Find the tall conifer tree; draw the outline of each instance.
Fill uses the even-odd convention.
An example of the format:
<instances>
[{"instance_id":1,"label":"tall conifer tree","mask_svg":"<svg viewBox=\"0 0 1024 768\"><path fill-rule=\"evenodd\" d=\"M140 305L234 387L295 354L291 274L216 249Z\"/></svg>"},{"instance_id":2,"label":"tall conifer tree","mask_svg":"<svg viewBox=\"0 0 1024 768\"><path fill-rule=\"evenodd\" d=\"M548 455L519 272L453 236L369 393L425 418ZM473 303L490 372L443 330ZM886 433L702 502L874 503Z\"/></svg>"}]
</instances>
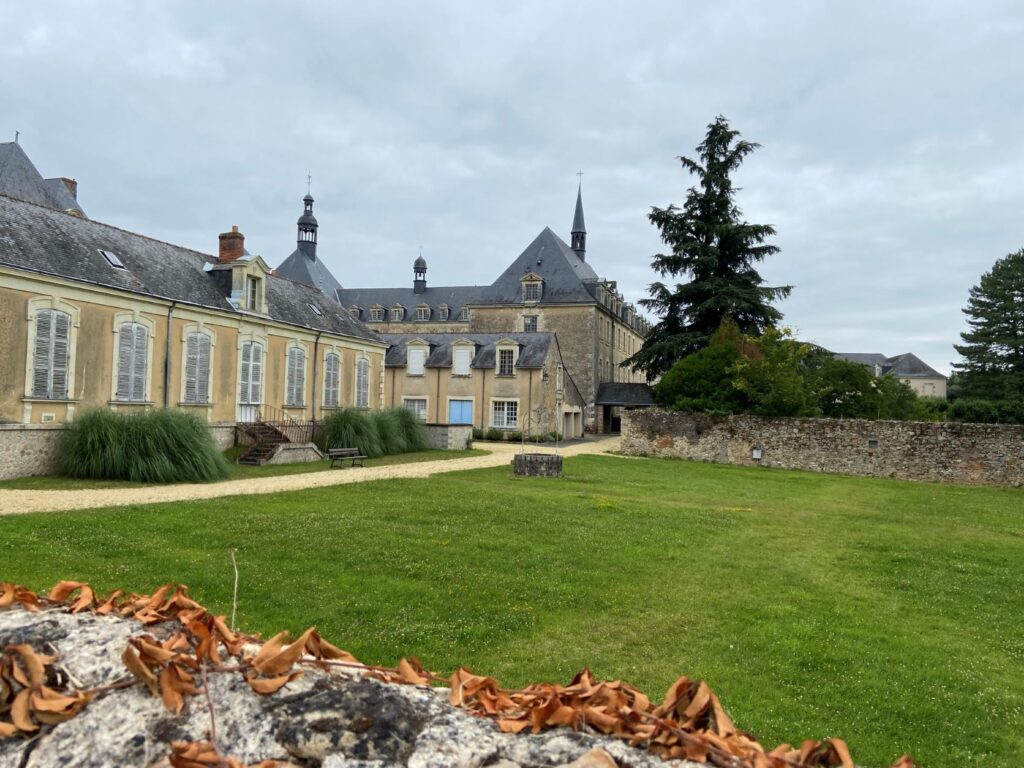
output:
<instances>
[{"instance_id":1,"label":"tall conifer tree","mask_svg":"<svg viewBox=\"0 0 1024 768\"><path fill-rule=\"evenodd\" d=\"M770 302L786 297L792 286L766 287L753 265L779 249L765 241L776 232L772 226L752 224L742 220L742 213L737 206L731 176L759 145L739 139L739 132L730 128L726 119L720 116L709 126L704 140L697 148L698 160L680 157L683 168L698 178L698 185L689 189L683 207L653 208L648 218L660 229L663 242L671 249L669 253L653 256L652 268L664 278L685 277L688 281L668 285L659 281L649 286L650 296L639 302L660 318L641 348L623 364L644 372L650 380L667 371L678 360L707 346L713 334L725 318L731 318L745 334L757 336L781 319L781 314Z\"/></svg>"},{"instance_id":2,"label":"tall conifer tree","mask_svg":"<svg viewBox=\"0 0 1024 768\"><path fill-rule=\"evenodd\" d=\"M963 360L953 366L959 378L962 396L995 400L1003 400L1024 398L1024 249L998 260L990 271L982 275L979 284L970 289L968 303L963 311L967 316L969 330L960 334L964 344L954 345Z\"/></svg>"}]
</instances>

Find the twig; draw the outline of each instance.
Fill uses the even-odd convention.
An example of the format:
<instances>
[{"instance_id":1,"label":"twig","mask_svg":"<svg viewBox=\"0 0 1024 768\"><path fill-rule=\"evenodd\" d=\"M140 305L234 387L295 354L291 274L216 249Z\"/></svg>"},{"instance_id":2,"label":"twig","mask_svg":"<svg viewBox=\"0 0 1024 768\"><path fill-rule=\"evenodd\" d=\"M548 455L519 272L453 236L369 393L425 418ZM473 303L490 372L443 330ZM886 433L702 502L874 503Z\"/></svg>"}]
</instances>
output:
<instances>
[{"instance_id":1,"label":"twig","mask_svg":"<svg viewBox=\"0 0 1024 768\"><path fill-rule=\"evenodd\" d=\"M223 764L223 756L219 748L217 741L215 713L209 687L207 672L207 666L205 660L200 666L202 683L207 702L210 721L209 739L214 751Z\"/></svg>"},{"instance_id":2,"label":"twig","mask_svg":"<svg viewBox=\"0 0 1024 768\"><path fill-rule=\"evenodd\" d=\"M237 631L236 620L237 599L239 578L239 573L236 558L236 549L231 549L231 557L234 573L234 582L232 602L231 627L232 631Z\"/></svg>"}]
</instances>

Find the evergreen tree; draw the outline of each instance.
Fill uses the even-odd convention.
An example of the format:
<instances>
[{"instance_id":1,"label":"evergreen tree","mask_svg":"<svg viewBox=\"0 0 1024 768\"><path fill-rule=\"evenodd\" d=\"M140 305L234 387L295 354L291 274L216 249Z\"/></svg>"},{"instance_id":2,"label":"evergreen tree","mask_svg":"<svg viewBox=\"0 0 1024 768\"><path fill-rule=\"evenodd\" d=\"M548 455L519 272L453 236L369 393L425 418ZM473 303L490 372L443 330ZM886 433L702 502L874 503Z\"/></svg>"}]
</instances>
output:
<instances>
[{"instance_id":1,"label":"evergreen tree","mask_svg":"<svg viewBox=\"0 0 1024 768\"><path fill-rule=\"evenodd\" d=\"M742 220L742 213L736 204L731 175L759 145L739 139L739 132L730 128L726 119L720 116L709 126L704 140L697 148L698 160L680 156L683 167L698 178L698 185L689 189L684 207L653 208L648 218L660 229L663 242L672 250L667 254L655 255L651 267L664 278L681 276L689 280L670 285L658 281L649 286L650 297L639 302L660 318L637 353L623 363L645 373L650 381L671 368L676 361L705 347L724 319L731 318L744 334L759 335L781 319L781 313L769 303L788 295L792 287L766 287L753 265L779 250L765 241L776 232L772 226L752 224Z\"/></svg>"},{"instance_id":2,"label":"evergreen tree","mask_svg":"<svg viewBox=\"0 0 1024 768\"><path fill-rule=\"evenodd\" d=\"M998 401L1024 398L1024 249L996 261L991 271L982 275L980 283L970 289L967 306L963 311L967 315L969 330L960 334L964 344L955 346L963 361L954 365L960 392L966 398L980 398Z\"/></svg>"}]
</instances>

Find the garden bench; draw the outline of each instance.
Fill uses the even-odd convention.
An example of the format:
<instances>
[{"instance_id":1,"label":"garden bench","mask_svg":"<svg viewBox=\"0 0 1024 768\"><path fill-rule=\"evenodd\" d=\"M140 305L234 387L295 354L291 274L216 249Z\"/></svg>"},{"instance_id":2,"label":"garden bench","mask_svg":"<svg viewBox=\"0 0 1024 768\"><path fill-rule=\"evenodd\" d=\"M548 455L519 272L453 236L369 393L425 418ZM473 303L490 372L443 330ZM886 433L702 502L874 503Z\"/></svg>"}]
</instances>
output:
<instances>
[{"instance_id":1,"label":"garden bench","mask_svg":"<svg viewBox=\"0 0 1024 768\"><path fill-rule=\"evenodd\" d=\"M328 456L331 460L331 468L335 468L335 463L340 461L344 467L344 461L351 460L350 466L355 467L358 460L360 467L364 466L364 461L367 457L361 454L358 448L352 448L332 447L328 449Z\"/></svg>"}]
</instances>

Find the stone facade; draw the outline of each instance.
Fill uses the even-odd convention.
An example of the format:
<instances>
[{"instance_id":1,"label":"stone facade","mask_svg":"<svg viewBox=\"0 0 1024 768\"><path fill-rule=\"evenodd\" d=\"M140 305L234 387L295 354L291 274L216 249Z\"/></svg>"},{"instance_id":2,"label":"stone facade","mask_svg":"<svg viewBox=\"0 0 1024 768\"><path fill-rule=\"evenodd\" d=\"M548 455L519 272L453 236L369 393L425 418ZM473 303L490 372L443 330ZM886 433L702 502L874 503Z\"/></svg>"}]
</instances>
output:
<instances>
[{"instance_id":1,"label":"stone facade","mask_svg":"<svg viewBox=\"0 0 1024 768\"><path fill-rule=\"evenodd\" d=\"M721 416L653 410L627 411L622 418L622 450L624 454L679 458L749 466L753 465L864 476L989 485L1024 486L1024 426L848 420L796 419L769 419L743 415Z\"/></svg>"},{"instance_id":2,"label":"stone facade","mask_svg":"<svg viewBox=\"0 0 1024 768\"><path fill-rule=\"evenodd\" d=\"M514 473L519 476L542 477L561 477L563 467L563 457L557 454L545 453L519 453L514 456L512 463Z\"/></svg>"}]
</instances>

